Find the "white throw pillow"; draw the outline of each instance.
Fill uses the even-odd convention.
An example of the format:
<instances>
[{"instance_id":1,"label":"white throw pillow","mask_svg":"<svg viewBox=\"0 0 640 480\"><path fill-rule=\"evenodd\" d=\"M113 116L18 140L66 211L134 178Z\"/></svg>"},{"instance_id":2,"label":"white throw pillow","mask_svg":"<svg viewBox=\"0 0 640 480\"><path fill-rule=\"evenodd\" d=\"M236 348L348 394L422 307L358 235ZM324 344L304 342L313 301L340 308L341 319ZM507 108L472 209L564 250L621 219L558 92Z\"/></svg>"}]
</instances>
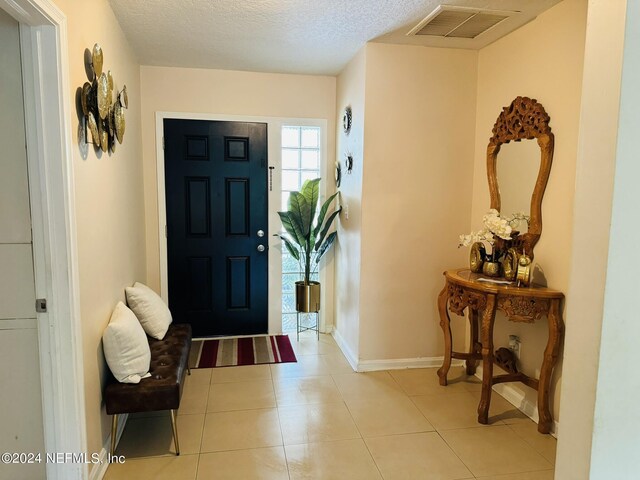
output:
<instances>
[{"instance_id":1,"label":"white throw pillow","mask_svg":"<svg viewBox=\"0 0 640 480\"><path fill-rule=\"evenodd\" d=\"M162 299L151 289L142 283L136 282L133 287L129 287L125 288L127 303L138 319L147 335L159 340L163 339L172 321L172 317L168 308Z\"/></svg>"},{"instance_id":2,"label":"white throw pillow","mask_svg":"<svg viewBox=\"0 0 640 480\"><path fill-rule=\"evenodd\" d=\"M151 356L147 337L138 320L134 314L123 302L119 302L112 313L110 321L103 334L103 350L108 365L115 378L121 383L139 383L141 379L150 376L149 372Z\"/></svg>"}]
</instances>

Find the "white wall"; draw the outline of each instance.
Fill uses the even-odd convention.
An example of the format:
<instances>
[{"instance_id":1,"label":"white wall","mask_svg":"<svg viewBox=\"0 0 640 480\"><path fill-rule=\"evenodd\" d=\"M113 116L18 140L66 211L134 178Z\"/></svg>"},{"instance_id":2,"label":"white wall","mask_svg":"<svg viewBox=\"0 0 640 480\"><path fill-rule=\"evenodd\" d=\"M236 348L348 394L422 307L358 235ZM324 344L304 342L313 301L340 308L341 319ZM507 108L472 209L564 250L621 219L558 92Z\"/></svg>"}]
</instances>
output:
<instances>
[{"instance_id":1,"label":"white wall","mask_svg":"<svg viewBox=\"0 0 640 480\"><path fill-rule=\"evenodd\" d=\"M578 145L573 216L573 241L567 252L571 260L570 278L566 303L566 329L564 351L564 363L560 409L561 425L557 451L556 478L570 480L581 480L589 478L592 438L595 429L594 410L602 324L605 280L607 273L607 255L609 240L614 169L616 161L616 147L625 16L625 2L611 2L603 0L589 0Z\"/></svg>"},{"instance_id":2,"label":"white wall","mask_svg":"<svg viewBox=\"0 0 640 480\"><path fill-rule=\"evenodd\" d=\"M640 146L637 141L640 130L640 51L640 2L628 2L627 7L619 122L607 273L594 419L594 426L591 459L591 479L596 480L614 478L622 480L637 478L640 471L640 457L637 452L640 441L640 415L637 403L640 386L640 375L629 374L637 354L637 342L640 337L640 325L637 314L637 300L640 296L640 283L633 274L640 270L640 250L638 246L638 206L640 202L640 193L637 182L640 177Z\"/></svg>"}]
</instances>

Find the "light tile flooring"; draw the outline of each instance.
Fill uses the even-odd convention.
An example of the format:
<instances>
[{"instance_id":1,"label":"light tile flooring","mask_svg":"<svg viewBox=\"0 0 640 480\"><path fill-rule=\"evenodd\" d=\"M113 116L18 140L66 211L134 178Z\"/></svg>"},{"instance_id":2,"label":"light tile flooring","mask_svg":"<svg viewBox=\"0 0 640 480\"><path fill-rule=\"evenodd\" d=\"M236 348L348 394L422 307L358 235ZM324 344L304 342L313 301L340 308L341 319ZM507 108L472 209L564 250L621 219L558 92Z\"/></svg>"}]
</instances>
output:
<instances>
[{"instance_id":1,"label":"light tile flooring","mask_svg":"<svg viewBox=\"0 0 640 480\"><path fill-rule=\"evenodd\" d=\"M293 334L292 340L298 359L298 363L193 370L185 386L178 418L181 455L175 457L168 413L130 416L117 451L127 462L109 466L105 479L202 480L260 479L323 480L424 479L451 480L455 479L552 480L556 443L553 437L537 433L535 424L497 394L492 397L489 426L482 426L475 421L480 392L479 380L465 375L461 368L451 370L449 387L439 387L435 369L399 370L357 374L353 372L330 335L322 335L319 342L311 334L296 342Z\"/></svg>"}]
</instances>

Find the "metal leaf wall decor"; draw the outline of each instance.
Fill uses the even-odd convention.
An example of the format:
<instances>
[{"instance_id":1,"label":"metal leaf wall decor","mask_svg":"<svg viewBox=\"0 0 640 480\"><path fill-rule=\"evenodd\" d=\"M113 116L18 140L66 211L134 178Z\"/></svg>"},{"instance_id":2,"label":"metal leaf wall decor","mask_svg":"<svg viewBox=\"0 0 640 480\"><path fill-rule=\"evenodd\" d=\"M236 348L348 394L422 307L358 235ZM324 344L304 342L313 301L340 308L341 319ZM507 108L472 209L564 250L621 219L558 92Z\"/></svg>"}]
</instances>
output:
<instances>
[{"instance_id":1,"label":"metal leaf wall decor","mask_svg":"<svg viewBox=\"0 0 640 480\"><path fill-rule=\"evenodd\" d=\"M105 73L103 69L103 53L100 45L96 43L91 53L90 74L90 82L84 82L81 93L81 101L85 132L85 139L89 141L86 132L87 127L91 133L92 142L96 147L106 152L114 152L116 147L116 140L122 145L126 125L124 113L124 109L128 108L128 96L125 84L120 92L115 92L115 102L114 97L114 80L110 70Z\"/></svg>"}]
</instances>

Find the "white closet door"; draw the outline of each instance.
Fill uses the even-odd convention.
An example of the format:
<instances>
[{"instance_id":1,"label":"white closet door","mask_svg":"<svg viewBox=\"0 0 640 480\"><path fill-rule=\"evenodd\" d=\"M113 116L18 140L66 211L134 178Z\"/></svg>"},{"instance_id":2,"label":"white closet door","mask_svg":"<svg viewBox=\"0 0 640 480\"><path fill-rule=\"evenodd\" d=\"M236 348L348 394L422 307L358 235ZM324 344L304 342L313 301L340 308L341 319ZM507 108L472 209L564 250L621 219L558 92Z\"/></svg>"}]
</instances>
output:
<instances>
[{"instance_id":1,"label":"white closet door","mask_svg":"<svg viewBox=\"0 0 640 480\"><path fill-rule=\"evenodd\" d=\"M0 480L44 479L46 455L44 451L42 406L39 363L38 335L35 308L35 292L26 149L25 144L24 115L19 34L19 24L0 8L0 383L2 390L0 397L0 452L42 452L42 464L14 465L0 464Z\"/></svg>"}]
</instances>

